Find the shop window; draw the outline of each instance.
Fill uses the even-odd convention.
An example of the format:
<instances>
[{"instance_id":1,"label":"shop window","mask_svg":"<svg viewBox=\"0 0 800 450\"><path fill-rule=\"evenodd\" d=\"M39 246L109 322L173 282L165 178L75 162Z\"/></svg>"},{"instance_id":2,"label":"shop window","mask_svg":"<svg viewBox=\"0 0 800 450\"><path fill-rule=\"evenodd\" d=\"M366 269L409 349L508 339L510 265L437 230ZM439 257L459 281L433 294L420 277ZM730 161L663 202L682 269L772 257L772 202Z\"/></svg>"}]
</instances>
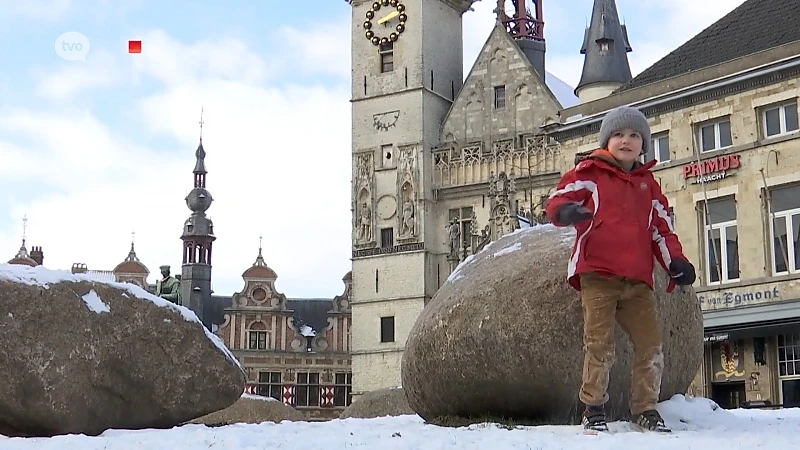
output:
<instances>
[{"instance_id":1,"label":"shop window","mask_svg":"<svg viewBox=\"0 0 800 450\"><path fill-rule=\"evenodd\" d=\"M707 209L704 208L705 238L704 247L707 284L717 284L738 281L740 277L739 264L738 235L735 197L726 197L707 201Z\"/></svg>"}]
</instances>

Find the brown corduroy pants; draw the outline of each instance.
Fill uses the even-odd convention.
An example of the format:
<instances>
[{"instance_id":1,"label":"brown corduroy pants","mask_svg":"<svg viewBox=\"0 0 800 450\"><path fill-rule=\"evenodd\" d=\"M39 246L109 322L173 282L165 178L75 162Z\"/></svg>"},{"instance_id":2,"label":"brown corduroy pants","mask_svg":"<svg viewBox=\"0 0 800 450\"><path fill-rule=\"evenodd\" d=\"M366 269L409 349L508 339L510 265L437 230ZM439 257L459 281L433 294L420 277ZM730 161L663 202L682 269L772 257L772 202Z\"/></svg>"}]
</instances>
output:
<instances>
[{"instance_id":1,"label":"brown corduroy pants","mask_svg":"<svg viewBox=\"0 0 800 450\"><path fill-rule=\"evenodd\" d=\"M616 277L611 279L595 273L580 274L584 324L584 346L585 354L579 399L586 405L601 405L608 401L609 372L614 362L615 352L615 321L631 339L634 349L634 358L632 372L630 409L633 415L655 408L659 397L664 364L661 337L661 327L657 320L655 299L652 289L643 282Z\"/></svg>"}]
</instances>

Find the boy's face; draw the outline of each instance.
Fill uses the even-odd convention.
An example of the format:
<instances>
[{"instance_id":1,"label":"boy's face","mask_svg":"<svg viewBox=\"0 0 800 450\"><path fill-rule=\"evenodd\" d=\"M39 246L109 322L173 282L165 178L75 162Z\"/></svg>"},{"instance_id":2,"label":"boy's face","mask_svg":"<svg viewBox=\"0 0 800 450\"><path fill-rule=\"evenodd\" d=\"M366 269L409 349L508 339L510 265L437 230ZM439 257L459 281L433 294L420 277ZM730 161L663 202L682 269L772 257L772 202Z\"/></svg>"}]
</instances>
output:
<instances>
[{"instance_id":1,"label":"boy's face","mask_svg":"<svg viewBox=\"0 0 800 450\"><path fill-rule=\"evenodd\" d=\"M643 138L637 131L630 129L624 129L616 132L609 138L608 149L615 159L626 165L632 165L641 155L643 143Z\"/></svg>"}]
</instances>

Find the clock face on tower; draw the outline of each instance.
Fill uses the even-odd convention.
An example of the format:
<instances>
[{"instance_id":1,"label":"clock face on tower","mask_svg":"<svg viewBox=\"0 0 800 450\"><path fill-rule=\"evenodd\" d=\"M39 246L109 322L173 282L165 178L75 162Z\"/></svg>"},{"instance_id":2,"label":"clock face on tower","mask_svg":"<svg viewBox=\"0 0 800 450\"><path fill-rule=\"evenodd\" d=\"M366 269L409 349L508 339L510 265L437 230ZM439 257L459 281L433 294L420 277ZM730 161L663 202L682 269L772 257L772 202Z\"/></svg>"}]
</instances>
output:
<instances>
[{"instance_id":1,"label":"clock face on tower","mask_svg":"<svg viewBox=\"0 0 800 450\"><path fill-rule=\"evenodd\" d=\"M366 19L363 25L365 30L365 37L375 45L382 45L395 42L404 31L407 18L406 9L405 5L399 0L378 0L373 3L371 8L366 13Z\"/></svg>"}]
</instances>

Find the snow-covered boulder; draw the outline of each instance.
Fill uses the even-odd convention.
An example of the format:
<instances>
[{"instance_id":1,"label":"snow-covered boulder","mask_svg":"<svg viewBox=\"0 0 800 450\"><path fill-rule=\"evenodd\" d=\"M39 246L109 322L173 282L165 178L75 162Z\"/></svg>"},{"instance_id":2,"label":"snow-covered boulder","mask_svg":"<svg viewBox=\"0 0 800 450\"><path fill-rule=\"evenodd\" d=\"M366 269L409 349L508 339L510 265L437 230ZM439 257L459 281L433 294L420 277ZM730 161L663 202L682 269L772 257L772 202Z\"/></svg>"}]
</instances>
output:
<instances>
[{"instance_id":1,"label":"snow-covered boulder","mask_svg":"<svg viewBox=\"0 0 800 450\"><path fill-rule=\"evenodd\" d=\"M579 295L566 281L567 264L575 237L574 229L560 229L550 225L540 225L506 235L460 265L420 314L408 338L402 362L402 384L412 409L425 419L435 423L441 418L468 417L532 420L554 423L573 423L583 407L578 398L583 362L583 314ZM692 287L676 288L672 294L666 294L667 274L658 267L655 289L664 341L665 369L662 381L661 400L685 393L700 366L703 353L703 330L701 310ZM609 412L614 419L623 418L628 412L633 346L617 326L616 341L616 362L611 374Z\"/></svg>"},{"instance_id":2,"label":"snow-covered boulder","mask_svg":"<svg viewBox=\"0 0 800 450\"><path fill-rule=\"evenodd\" d=\"M340 418L373 418L389 416L412 415L416 414L409 405L402 387L393 387L391 388L370 391L360 396L340 414Z\"/></svg>"},{"instance_id":3,"label":"snow-covered boulder","mask_svg":"<svg viewBox=\"0 0 800 450\"><path fill-rule=\"evenodd\" d=\"M305 415L296 409L270 397L247 394L243 394L239 400L229 407L192 420L190 423L204 424L208 426L217 426L241 423L256 424L265 422L300 421L306 420Z\"/></svg>"},{"instance_id":4,"label":"snow-covered boulder","mask_svg":"<svg viewBox=\"0 0 800 450\"><path fill-rule=\"evenodd\" d=\"M154 296L134 285L96 280L89 275L79 275L37 267L2 264L0 270L0 380L0 434L11 436L49 436L63 434L97 435L110 428L138 429L170 427L229 406L238 400L244 389L245 375L239 363L218 338L207 330L192 311Z\"/></svg>"}]
</instances>

